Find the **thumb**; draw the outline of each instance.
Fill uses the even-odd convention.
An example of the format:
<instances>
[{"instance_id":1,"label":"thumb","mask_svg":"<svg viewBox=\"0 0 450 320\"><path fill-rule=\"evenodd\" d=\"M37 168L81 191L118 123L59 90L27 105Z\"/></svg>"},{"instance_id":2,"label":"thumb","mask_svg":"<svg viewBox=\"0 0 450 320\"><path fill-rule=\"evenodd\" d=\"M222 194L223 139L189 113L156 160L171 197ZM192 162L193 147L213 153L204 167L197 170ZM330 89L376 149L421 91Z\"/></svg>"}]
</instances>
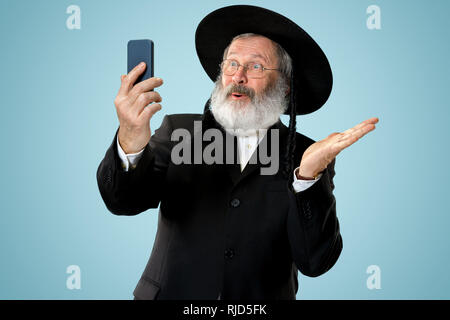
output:
<instances>
[{"instance_id":1,"label":"thumb","mask_svg":"<svg viewBox=\"0 0 450 320\"><path fill-rule=\"evenodd\" d=\"M340 133L337 132L335 132L331 134L326 138L332 138L332 137L337 135Z\"/></svg>"}]
</instances>

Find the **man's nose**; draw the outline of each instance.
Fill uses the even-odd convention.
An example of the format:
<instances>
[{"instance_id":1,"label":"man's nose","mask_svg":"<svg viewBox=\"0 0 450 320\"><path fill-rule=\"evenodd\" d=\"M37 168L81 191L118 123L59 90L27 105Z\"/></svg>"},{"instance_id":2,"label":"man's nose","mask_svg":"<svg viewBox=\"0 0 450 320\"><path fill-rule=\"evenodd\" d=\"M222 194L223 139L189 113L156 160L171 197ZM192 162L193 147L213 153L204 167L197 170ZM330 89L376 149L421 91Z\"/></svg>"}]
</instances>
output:
<instances>
[{"instance_id":1,"label":"man's nose","mask_svg":"<svg viewBox=\"0 0 450 320\"><path fill-rule=\"evenodd\" d=\"M247 79L246 72L245 68L243 66L239 66L239 67L235 74L233 75L232 80L237 84L243 84L247 83Z\"/></svg>"}]
</instances>

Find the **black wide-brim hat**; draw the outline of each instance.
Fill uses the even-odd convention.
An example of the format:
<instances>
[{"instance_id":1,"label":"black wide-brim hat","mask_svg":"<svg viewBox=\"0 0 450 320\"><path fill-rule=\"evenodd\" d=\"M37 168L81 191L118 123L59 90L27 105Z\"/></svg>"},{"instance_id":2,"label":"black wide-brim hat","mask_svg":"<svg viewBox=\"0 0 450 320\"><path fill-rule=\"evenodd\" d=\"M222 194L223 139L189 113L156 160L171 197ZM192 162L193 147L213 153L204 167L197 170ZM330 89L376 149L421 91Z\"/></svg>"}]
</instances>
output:
<instances>
[{"instance_id":1,"label":"black wide-brim hat","mask_svg":"<svg viewBox=\"0 0 450 320\"><path fill-rule=\"evenodd\" d=\"M235 5L218 9L207 15L200 23L197 28L195 38L197 54L204 69L212 81L216 81L219 74L224 51L234 37L244 33L255 33L266 37L276 42L285 49L292 59L293 75L293 87L290 94L294 94L297 115L307 114L316 111L327 101L332 89L332 72L327 58L317 43L299 26L287 18L275 12L260 7L245 5ZM289 114L289 109L284 113Z\"/></svg>"}]
</instances>

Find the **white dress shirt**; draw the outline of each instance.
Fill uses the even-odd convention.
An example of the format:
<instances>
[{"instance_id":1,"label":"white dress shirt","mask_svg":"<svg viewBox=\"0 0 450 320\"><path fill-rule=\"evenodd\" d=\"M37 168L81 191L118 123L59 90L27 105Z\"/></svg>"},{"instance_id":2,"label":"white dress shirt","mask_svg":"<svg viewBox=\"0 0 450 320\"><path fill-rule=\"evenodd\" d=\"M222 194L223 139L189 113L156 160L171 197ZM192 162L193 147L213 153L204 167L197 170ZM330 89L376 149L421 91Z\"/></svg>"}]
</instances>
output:
<instances>
[{"instance_id":1,"label":"white dress shirt","mask_svg":"<svg viewBox=\"0 0 450 320\"><path fill-rule=\"evenodd\" d=\"M250 158L260 142L263 138L267 131L267 129L261 130L261 129L254 132L250 132L245 136L237 136L238 146L238 151L240 160L241 172L243 171ZM117 143L118 153L121 160L123 169L127 172L131 167L131 169L135 168L142 155L143 149L140 152L131 154L126 154L121 147L117 137ZM321 174L314 180L301 180L297 179L295 173L299 168L298 166L293 173L294 177L293 184L293 188L296 192L300 192L305 190L312 186L316 182L321 178L322 174Z\"/></svg>"}]
</instances>

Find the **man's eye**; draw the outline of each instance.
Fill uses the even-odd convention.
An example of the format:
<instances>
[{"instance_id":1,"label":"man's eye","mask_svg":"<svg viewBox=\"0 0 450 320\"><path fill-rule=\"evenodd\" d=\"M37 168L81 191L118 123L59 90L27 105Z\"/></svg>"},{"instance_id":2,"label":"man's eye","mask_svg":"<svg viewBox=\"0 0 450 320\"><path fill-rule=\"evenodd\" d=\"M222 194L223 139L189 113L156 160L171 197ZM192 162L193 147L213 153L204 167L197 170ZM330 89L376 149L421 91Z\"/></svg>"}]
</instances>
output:
<instances>
[{"instance_id":1,"label":"man's eye","mask_svg":"<svg viewBox=\"0 0 450 320\"><path fill-rule=\"evenodd\" d=\"M239 66L237 65L239 64L235 61L231 61L230 64L230 66L235 67Z\"/></svg>"},{"instance_id":2,"label":"man's eye","mask_svg":"<svg viewBox=\"0 0 450 320\"><path fill-rule=\"evenodd\" d=\"M250 67L254 70L258 70L262 69L262 65L260 64L254 64Z\"/></svg>"}]
</instances>

